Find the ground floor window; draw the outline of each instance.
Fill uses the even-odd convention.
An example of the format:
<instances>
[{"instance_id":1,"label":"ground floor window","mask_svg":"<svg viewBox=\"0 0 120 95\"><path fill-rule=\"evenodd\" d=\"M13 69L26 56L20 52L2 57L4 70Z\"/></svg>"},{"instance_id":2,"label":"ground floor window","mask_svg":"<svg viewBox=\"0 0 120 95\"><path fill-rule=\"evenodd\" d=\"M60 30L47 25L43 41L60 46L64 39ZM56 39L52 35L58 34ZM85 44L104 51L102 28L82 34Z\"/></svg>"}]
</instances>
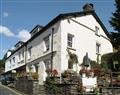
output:
<instances>
[{"instance_id":1,"label":"ground floor window","mask_svg":"<svg viewBox=\"0 0 120 95\"><path fill-rule=\"evenodd\" d=\"M48 75L51 71L51 63L50 59L46 59L45 61L44 59L44 63L46 68L46 72Z\"/></svg>"}]
</instances>

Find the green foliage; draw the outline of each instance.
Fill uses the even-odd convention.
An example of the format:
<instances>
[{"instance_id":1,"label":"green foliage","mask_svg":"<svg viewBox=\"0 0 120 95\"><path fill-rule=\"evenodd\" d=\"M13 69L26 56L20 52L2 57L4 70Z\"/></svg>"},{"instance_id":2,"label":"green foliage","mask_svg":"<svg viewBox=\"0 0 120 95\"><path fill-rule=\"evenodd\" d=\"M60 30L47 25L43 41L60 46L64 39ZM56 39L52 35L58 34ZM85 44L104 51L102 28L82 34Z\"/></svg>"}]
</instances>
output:
<instances>
[{"instance_id":1,"label":"green foliage","mask_svg":"<svg viewBox=\"0 0 120 95\"><path fill-rule=\"evenodd\" d=\"M4 68L4 61L2 60L0 60L0 68Z\"/></svg>"},{"instance_id":2,"label":"green foliage","mask_svg":"<svg viewBox=\"0 0 120 95\"><path fill-rule=\"evenodd\" d=\"M101 57L101 67L105 72L109 72L111 69L112 71L116 70L115 68L114 70L114 61L117 61L118 62L118 66L117 67L118 69L117 70L120 71L120 51L118 52L106 54Z\"/></svg>"},{"instance_id":3,"label":"green foliage","mask_svg":"<svg viewBox=\"0 0 120 95\"><path fill-rule=\"evenodd\" d=\"M59 93L61 93L59 88L55 82L55 77L49 77L49 75L46 79L45 84L46 90L47 88L48 93L56 95Z\"/></svg>"},{"instance_id":4,"label":"green foliage","mask_svg":"<svg viewBox=\"0 0 120 95\"><path fill-rule=\"evenodd\" d=\"M111 17L111 19L110 23L117 32L120 32L120 0L115 0L115 4L116 10L113 14L112 12L113 17Z\"/></svg>"},{"instance_id":5,"label":"green foliage","mask_svg":"<svg viewBox=\"0 0 120 95\"><path fill-rule=\"evenodd\" d=\"M112 58L113 54L114 53L108 53L110 54L106 54L101 57L101 66L102 70L106 72L107 73L109 73L111 69L113 62Z\"/></svg>"},{"instance_id":6,"label":"green foliage","mask_svg":"<svg viewBox=\"0 0 120 95\"><path fill-rule=\"evenodd\" d=\"M0 73L3 73L4 67L5 69L4 61L2 60L0 60Z\"/></svg>"},{"instance_id":7,"label":"green foliage","mask_svg":"<svg viewBox=\"0 0 120 95\"><path fill-rule=\"evenodd\" d=\"M68 50L69 60L68 61L69 65L69 69L72 69L73 65L73 64L77 64L78 62L78 56L76 54L72 53L69 51Z\"/></svg>"},{"instance_id":8,"label":"green foliage","mask_svg":"<svg viewBox=\"0 0 120 95\"><path fill-rule=\"evenodd\" d=\"M98 63L95 61L91 61L90 64L92 69L97 67Z\"/></svg>"},{"instance_id":9,"label":"green foliage","mask_svg":"<svg viewBox=\"0 0 120 95\"><path fill-rule=\"evenodd\" d=\"M109 21L111 25L114 29L115 31L116 29L116 32L112 32L112 36L114 40L113 41L113 46L118 49L120 45L120 0L115 0L115 5L116 9L114 13L112 13L113 17L112 16L110 21Z\"/></svg>"}]
</instances>

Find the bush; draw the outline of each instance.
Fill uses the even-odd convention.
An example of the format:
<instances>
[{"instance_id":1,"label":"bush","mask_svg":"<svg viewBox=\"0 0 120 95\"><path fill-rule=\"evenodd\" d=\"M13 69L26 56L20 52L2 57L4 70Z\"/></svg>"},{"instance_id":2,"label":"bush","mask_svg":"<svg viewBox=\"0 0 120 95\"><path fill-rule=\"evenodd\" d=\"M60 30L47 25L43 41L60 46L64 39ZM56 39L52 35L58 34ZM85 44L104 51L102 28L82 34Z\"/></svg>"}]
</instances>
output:
<instances>
[{"instance_id":1,"label":"bush","mask_svg":"<svg viewBox=\"0 0 120 95\"><path fill-rule=\"evenodd\" d=\"M49 75L46 79L45 84L46 89L48 92L48 93L56 95L59 93L61 93L59 88L55 82L55 77L49 77Z\"/></svg>"}]
</instances>

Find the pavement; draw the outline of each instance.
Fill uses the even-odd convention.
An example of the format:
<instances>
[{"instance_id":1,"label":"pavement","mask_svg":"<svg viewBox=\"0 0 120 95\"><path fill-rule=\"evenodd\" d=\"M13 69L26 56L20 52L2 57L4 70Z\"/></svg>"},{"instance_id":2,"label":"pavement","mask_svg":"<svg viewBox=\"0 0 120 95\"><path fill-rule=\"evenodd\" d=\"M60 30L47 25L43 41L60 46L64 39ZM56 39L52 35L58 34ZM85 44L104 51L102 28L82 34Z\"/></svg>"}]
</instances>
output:
<instances>
[{"instance_id":1,"label":"pavement","mask_svg":"<svg viewBox=\"0 0 120 95\"><path fill-rule=\"evenodd\" d=\"M6 86L0 84L0 95L24 95Z\"/></svg>"}]
</instances>

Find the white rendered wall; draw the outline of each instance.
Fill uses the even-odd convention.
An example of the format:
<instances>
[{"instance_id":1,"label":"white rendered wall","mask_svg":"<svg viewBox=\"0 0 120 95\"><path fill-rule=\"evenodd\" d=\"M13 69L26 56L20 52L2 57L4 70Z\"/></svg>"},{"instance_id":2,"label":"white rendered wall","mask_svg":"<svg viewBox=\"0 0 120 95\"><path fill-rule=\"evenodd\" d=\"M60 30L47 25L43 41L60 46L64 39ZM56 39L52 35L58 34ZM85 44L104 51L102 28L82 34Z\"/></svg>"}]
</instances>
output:
<instances>
[{"instance_id":1,"label":"white rendered wall","mask_svg":"<svg viewBox=\"0 0 120 95\"><path fill-rule=\"evenodd\" d=\"M22 66L25 65L25 47L22 48L8 58L5 63L5 72L12 70L13 70ZM19 61L19 57L18 56L19 52L22 52L24 49L24 57L22 61L20 63ZM13 61L13 57L15 57L15 64ZM12 64L10 64L10 59L11 61Z\"/></svg>"},{"instance_id":2,"label":"white rendered wall","mask_svg":"<svg viewBox=\"0 0 120 95\"><path fill-rule=\"evenodd\" d=\"M103 35L99 37L100 36L95 35L95 32L74 22L70 20L70 24L68 21L69 20L63 20L61 23L61 46L62 44L61 49L61 67L62 65L61 70L63 71L67 69L68 67L68 57L66 49L67 49L67 34L69 33L73 35L74 35L73 42L73 46L72 51L76 53L76 55L78 55L79 64L81 64L83 60L83 58L86 54L87 51L88 53L88 57L92 60L96 60L96 43L100 43L101 44L100 53L103 54L107 53L112 52L112 46L110 42L106 39L102 37L102 36L106 37L107 39L107 37L104 32L100 25L99 24L94 18L92 15L89 15L80 17L75 18L71 18L73 19L80 23L81 23L94 30L95 30L95 26L98 26L100 31L100 33L98 34Z\"/></svg>"},{"instance_id":3,"label":"white rendered wall","mask_svg":"<svg viewBox=\"0 0 120 95\"><path fill-rule=\"evenodd\" d=\"M53 58L53 64L54 62L53 68L54 68L60 69L60 49L61 51L60 46L61 46L60 43L60 22L57 23L48 29L38 36L33 40L32 41L28 43L27 48L32 47L31 53L32 51L31 56L31 58L30 59L26 59L26 63L29 63L39 58L41 58L41 61L44 61L47 57L46 56L51 53L51 34L52 28L56 29L54 30L53 39L53 51L55 51L55 56ZM47 51L44 51L44 38L49 35L50 35L50 47L49 51L45 52Z\"/></svg>"}]
</instances>

